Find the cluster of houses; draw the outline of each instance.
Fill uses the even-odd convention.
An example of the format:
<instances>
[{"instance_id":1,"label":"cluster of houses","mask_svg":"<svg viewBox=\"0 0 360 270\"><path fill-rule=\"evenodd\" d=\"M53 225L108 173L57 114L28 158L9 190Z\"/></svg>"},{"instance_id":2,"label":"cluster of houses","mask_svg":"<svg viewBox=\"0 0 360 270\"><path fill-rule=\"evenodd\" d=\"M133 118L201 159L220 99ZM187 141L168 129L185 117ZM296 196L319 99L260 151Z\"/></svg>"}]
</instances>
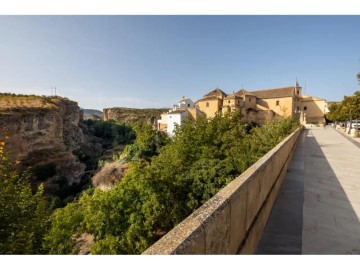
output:
<instances>
[{"instance_id":1,"label":"cluster of houses","mask_svg":"<svg viewBox=\"0 0 360 270\"><path fill-rule=\"evenodd\" d=\"M275 120L284 117L290 117L299 120L302 125L325 125L325 114L327 111L327 104L325 99L310 96L302 95L302 89L296 80L295 85L287 87L262 90L252 91L248 91L244 89L228 94L218 88L211 91L195 102L188 98L183 97L169 112L163 113L157 123L157 129L166 132L169 136L173 136L176 124L180 126L184 119L189 117L196 119L200 116L205 116L212 119L217 113L221 112L224 114L228 112L239 111L249 123L254 122L260 125L269 120Z\"/></svg>"}]
</instances>

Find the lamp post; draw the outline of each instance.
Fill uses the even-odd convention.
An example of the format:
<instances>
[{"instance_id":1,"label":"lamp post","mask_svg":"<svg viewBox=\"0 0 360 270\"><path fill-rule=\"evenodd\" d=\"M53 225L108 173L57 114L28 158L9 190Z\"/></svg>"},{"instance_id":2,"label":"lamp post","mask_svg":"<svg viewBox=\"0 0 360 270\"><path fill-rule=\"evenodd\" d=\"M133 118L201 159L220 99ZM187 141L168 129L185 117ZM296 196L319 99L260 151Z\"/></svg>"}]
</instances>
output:
<instances>
[{"instance_id":1,"label":"lamp post","mask_svg":"<svg viewBox=\"0 0 360 270\"><path fill-rule=\"evenodd\" d=\"M351 110L351 106L350 109L350 118L349 125L348 134L351 134L352 122L352 117Z\"/></svg>"}]
</instances>

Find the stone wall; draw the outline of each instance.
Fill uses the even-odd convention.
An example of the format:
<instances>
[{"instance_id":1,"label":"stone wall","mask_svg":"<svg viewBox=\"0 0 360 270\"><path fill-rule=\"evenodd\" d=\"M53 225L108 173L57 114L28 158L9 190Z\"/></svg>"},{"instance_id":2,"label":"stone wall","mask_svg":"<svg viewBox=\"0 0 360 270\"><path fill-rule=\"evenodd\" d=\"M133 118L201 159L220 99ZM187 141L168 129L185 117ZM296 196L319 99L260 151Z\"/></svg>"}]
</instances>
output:
<instances>
[{"instance_id":1,"label":"stone wall","mask_svg":"<svg viewBox=\"0 0 360 270\"><path fill-rule=\"evenodd\" d=\"M248 169L219 192L207 202L142 254L252 254L255 250L256 246L268 219L279 190L282 184L298 140L301 129L298 129L284 140Z\"/></svg>"}]
</instances>

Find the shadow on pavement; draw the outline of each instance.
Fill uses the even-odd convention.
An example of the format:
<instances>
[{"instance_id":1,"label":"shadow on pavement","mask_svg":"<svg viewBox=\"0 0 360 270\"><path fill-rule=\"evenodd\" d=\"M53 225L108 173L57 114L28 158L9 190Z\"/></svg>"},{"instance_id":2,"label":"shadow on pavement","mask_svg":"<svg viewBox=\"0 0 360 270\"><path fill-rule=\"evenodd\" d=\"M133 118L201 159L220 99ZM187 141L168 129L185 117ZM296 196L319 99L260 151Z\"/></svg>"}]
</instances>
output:
<instances>
[{"instance_id":1,"label":"shadow on pavement","mask_svg":"<svg viewBox=\"0 0 360 270\"><path fill-rule=\"evenodd\" d=\"M327 148L327 156L332 159L337 158L335 155L340 148L349 147L340 136L329 133L333 137L327 138L328 133L333 131L310 129L302 133L287 174L257 248L255 254L360 254L360 226L359 219L347 195L353 190L351 181L345 175L341 183L336 175L322 149ZM360 203L360 198L352 192L353 203ZM313 132L321 135L321 145L316 139ZM344 169L340 169L342 174Z\"/></svg>"}]
</instances>

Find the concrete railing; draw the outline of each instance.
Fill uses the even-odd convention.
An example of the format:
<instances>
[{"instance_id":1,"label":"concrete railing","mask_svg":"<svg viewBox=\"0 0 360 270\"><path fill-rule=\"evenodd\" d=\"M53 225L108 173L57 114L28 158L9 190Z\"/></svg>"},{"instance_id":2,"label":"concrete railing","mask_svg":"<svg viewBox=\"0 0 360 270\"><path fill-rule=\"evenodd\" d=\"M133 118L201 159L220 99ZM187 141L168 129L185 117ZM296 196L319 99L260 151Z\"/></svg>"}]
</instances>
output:
<instances>
[{"instance_id":1,"label":"concrete railing","mask_svg":"<svg viewBox=\"0 0 360 270\"><path fill-rule=\"evenodd\" d=\"M144 254L252 254L261 236L286 173L298 140L301 129L299 128L249 168L220 191L208 201L143 253Z\"/></svg>"}]
</instances>

